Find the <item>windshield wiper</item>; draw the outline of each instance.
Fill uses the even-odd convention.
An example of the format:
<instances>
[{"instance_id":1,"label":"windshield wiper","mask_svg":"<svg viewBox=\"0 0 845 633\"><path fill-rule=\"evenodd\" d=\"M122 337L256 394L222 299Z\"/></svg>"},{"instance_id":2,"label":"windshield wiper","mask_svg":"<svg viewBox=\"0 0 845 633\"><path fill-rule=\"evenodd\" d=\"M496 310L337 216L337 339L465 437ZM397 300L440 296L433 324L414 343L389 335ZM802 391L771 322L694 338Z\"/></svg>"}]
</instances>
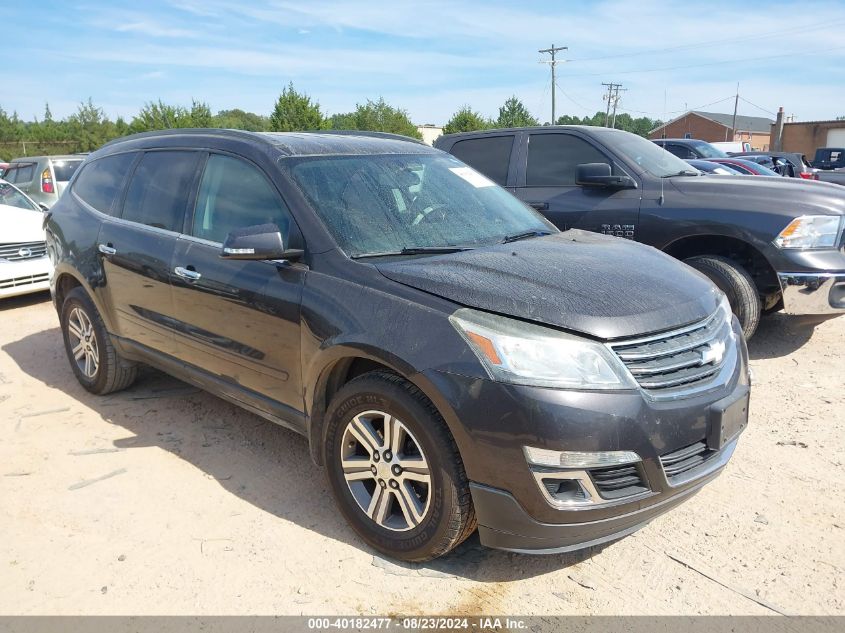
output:
<instances>
[{"instance_id":1,"label":"windshield wiper","mask_svg":"<svg viewBox=\"0 0 845 633\"><path fill-rule=\"evenodd\" d=\"M504 244L521 240L533 237L537 237L549 235L550 232L542 230L538 230L534 230L518 233L513 235L505 236L501 241L502 244Z\"/></svg>"},{"instance_id":2,"label":"windshield wiper","mask_svg":"<svg viewBox=\"0 0 845 633\"><path fill-rule=\"evenodd\" d=\"M684 169L676 173L664 175L662 178L668 178L680 176L697 176L702 175L702 172L695 170Z\"/></svg>"},{"instance_id":3,"label":"windshield wiper","mask_svg":"<svg viewBox=\"0 0 845 633\"><path fill-rule=\"evenodd\" d=\"M463 246L424 246L422 247L407 247L397 251L390 251L363 253L349 256L354 259L407 255L430 254L444 254L472 250L473 247Z\"/></svg>"}]
</instances>

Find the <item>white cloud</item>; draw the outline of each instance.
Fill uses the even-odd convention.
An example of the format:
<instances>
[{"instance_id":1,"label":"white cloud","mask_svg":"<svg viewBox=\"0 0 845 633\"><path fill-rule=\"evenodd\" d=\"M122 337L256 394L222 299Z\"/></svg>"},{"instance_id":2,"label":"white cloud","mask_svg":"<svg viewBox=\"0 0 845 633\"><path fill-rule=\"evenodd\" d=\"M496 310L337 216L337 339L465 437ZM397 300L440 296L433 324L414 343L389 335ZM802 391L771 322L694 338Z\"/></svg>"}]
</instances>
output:
<instances>
[{"instance_id":1,"label":"white cloud","mask_svg":"<svg viewBox=\"0 0 845 633\"><path fill-rule=\"evenodd\" d=\"M115 31L134 33L155 37L182 38L196 38L201 37L199 33L191 30L166 26L147 20L135 20L117 24L113 27Z\"/></svg>"}]
</instances>

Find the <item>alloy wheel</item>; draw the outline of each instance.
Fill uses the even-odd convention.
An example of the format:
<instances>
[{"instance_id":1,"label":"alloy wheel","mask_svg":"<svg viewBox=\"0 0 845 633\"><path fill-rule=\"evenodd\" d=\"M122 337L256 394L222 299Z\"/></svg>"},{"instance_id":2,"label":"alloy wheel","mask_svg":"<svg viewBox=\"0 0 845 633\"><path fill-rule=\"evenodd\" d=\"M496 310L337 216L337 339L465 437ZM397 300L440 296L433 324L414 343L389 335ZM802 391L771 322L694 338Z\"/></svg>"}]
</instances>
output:
<instances>
[{"instance_id":1,"label":"alloy wheel","mask_svg":"<svg viewBox=\"0 0 845 633\"><path fill-rule=\"evenodd\" d=\"M406 531L417 527L425 517L431 502L432 488L430 468L419 442L402 422L386 412L371 410L355 415L344 430L341 455L343 475L353 497L363 512L378 525L391 531Z\"/></svg>"},{"instance_id":2,"label":"alloy wheel","mask_svg":"<svg viewBox=\"0 0 845 633\"><path fill-rule=\"evenodd\" d=\"M92 379L96 376L99 366L99 351L97 339L91 319L80 307L74 307L68 316L67 329L70 346L73 357L81 373L87 378Z\"/></svg>"}]
</instances>

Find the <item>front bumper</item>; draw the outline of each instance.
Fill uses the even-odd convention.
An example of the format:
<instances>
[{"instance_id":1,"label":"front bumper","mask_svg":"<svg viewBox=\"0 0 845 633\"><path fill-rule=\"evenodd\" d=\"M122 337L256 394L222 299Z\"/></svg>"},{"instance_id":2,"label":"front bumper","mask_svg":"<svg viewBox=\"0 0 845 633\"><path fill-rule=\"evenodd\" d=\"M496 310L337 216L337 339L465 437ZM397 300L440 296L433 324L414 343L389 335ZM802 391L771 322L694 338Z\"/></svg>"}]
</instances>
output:
<instances>
[{"instance_id":1,"label":"front bumper","mask_svg":"<svg viewBox=\"0 0 845 633\"><path fill-rule=\"evenodd\" d=\"M52 264L47 256L30 259L0 262L0 299L10 297L47 290L49 289Z\"/></svg>"},{"instance_id":2,"label":"front bumper","mask_svg":"<svg viewBox=\"0 0 845 633\"><path fill-rule=\"evenodd\" d=\"M785 313L793 315L832 315L845 313L845 273L778 273L778 279L781 288Z\"/></svg>"},{"instance_id":3,"label":"front bumper","mask_svg":"<svg viewBox=\"0 0 845 633\"><path fill-rule=\"evenodd\" d=\"M581 392L512 385L445 372L429 371L421 375L438 409L443 413L460 448L478 517L482 544L515 551L550 552L579 549L624 536L692 496L723 469L736 447L738 426L731 424L726 411L736 411L735 404L746 413L749 388L747 349L740 344L733 371L713 390L670 400L655 400L640 390L609 392ZM530 465L523 450L525 446L552 451L594 452L609 451L630 451L641 457L636 466L637 486L616 497L599 478L609 473L589 470L601 498L595 503L561 501L564 487L554 491L543 486L561 472ZM703 460L694 467L675 470L688 450L701 445ZM727 426L734 430L719 436L719 432ZM728 442L715 442L716 435Z\"/></svg>"},{"instance_id":4,"label":"front bumper","mask_svg":"<svg viewBox=\"0 0 845 633\"><path fill-rule=\"evenodd\" d=\"M717 456L711 458L707 467L679 491L655 496L654 501L646 505L630 504L617 506L618 513L605 518L592 521L567 523L543 523L532 518L508 492L474 483L470 487L477 518L481 543L489 547L522 553L547 554L569 552L603 544L626 536L636 531L658 516L683 503L716 477L723 470L733 453L739 440L735 439L724 447Z\"/></svg>"}]
</instances>

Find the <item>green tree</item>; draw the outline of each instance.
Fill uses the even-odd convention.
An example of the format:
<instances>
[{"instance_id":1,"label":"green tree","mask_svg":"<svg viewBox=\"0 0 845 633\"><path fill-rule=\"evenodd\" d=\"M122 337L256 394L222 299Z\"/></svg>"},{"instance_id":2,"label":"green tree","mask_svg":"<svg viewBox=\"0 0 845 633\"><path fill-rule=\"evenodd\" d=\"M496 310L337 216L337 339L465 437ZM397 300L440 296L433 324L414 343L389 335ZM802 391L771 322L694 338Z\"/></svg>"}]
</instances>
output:
<instances>
[{"instance_id":1,"label":"green tree","mask_svg":"<svg viewBox=\"0 0 845 633\"><path fill-rule=\"evenodd\" d=\"M213 117L208 103L192 100L192 105L189 114L191 127L202 128L212 127Z\"/></svg>"},{"instance_id":2,"label":"green tree","mask_svg":"<svg viewBox=\"0 0 845 633\"><path fill-rule=\"evenodd\" d=\"M80 103L76 112L67 119L67 126L71 139L77 143L76 151L86 152L93 151L110 139L111 135L108 132L110 123L101 107L94 105L90 96L87 101Z\"/></svg>"},{"instance_id":3,"label":"green tree","mask_svg":"<svg viewBox=\"0 0 845 633\"><path fill-rule=\"evenodd\" d=\"M242 109L221 110L214 116L212 124L215 127L230 129L238 129L252 131L268 131L270 128L269 118L258 114L243 111Z\"/></svg>"},{"instance_id":4,"label":"green tree","mask_svg":"<svg viewBox=\"0 0 845 633\"><path fill-rule=\"evenodd\" d=\"M190 113L185 107L170 105L159 100L155 102L147 102L133 119L130 124L130 131L137 132L191 127L191 118Z\"/></svg>"},{"instance_id":5,"label":"green tree","mask_svg":"<svg viewBox=\"0 0 845 633\"><path fill-rule=\"evenodd\" d=\"M273 112L270 117L270 130L275 131L300 131L321 129L324 123L324 119L317 102L312 102L310 97L306 94L297 92L291 83L283 90L276 103Z\"/></svg>"},{"instance_id":6,"label":"green tree","mask_svg":"<svg viewBox=\"0 0 845 633\"><path fill-rule=\"evenodd\" d=\"M454 113L443 129L443 134L448 134L481 130L491 127L491 122L483 117L481 114L471 109L468 105L465 105Z\"/></svg>"},{"instance_id":7,"label":"green tree","mask_svg":"<svg viewBox=\"0 0 845 633\"><path fill-rule=\"evenodd\" d=\"M499 108L499 115L495 122L496 127L506 128L507 127L518 127L535 126L539 125L539 121L531 114L520 100L515 96L506 100L502 107Z\"/></svg>"},{"instance_id":8,"label":"green tree","mask_svg":"<svg viewBox=\"0 0 845 633\"><path fill-rule=\"evenodd\" d=\"M633 118L629 113L617 113L615 129L620 129L634 133L647 138L650 131L663 123L658 119L653 119L643 116L644 117ZM559 117L556 122L557 125L574 125L605 126L605 121L606 113L598 110L594 115L581 117L570 115L563 115Z\"/></svg>"},{"instance_id":9,"label":"green tree","mask_svg":"<svg viewBox=\"0 0 845 633\"><path fill-rule=\"evenodd\" d=\"M354 112L334 115L330 118L329 123L332 129L339 129L386 132L403 135L418 139L422 137L416 126L411 121L407 111L391 106L385 102L384 98L380 97L377 101L367 100L366 104L357 104Z\"/></svg>"}]
</instances>

